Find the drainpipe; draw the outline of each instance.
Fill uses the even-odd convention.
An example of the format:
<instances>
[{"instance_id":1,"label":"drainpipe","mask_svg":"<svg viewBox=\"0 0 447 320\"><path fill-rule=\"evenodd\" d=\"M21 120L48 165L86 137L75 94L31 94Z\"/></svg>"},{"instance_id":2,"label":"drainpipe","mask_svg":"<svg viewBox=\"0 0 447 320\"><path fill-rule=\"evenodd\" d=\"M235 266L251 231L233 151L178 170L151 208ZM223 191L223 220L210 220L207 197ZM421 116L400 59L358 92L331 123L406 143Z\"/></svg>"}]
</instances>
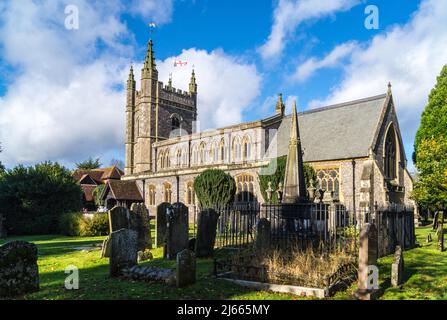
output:
<instances>
[{"instance_id":1,"label":"drainpipe","mask_svg":"<svg viewBox=\"0 0 447 320\"><path fill-rule=\"evenodd\" d=\"M353 210L355 214L356 212L356 182L355 184L356 177L355 172L356 162L354 158L352 161L352 180L353 198Z\"/></svg>"}]
</instances>

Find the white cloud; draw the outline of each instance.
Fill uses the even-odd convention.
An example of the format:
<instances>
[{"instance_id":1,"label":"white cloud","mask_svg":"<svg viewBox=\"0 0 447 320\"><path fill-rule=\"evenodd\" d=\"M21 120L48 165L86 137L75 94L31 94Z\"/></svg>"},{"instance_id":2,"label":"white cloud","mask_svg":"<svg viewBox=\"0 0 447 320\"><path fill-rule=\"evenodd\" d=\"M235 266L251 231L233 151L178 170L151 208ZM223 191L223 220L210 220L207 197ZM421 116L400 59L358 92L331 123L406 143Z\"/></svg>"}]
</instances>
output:
<instances>
[{"instance_id":1,"label":"white cloud","mask_svg":"<svg viewBox=\"0 0 447 320\"><path fill-rule=\"evenodd\" d=\"M400 122L400 126L404 136L404 141L407 145L407 157L410 161L412 151L411 144L419 124L420 115L426 104L428 95L433 87L442 68L447 62L447 28L445 28L445 22L447 18L447 1L426 0L421 3L420 7L409 22L403 26L396 26L384 33L376 36L368 43L353 51L350 61L343 69L344 76L342 80L323 101L313 101L311 105L331 104L386 92L386 86L389 80L393 85L393 94Z\"/></svg>"},{"instance_id":2,"label":"white cloud","mask_svg":"<svg viewBox=\"0 0 447 320\"><path fill-rule=\"evenodd\" d=\"M339 66L341 61L342 60L350 55L357 46L355 42L348 42L337 46L327 55L323 58L319 60L315 58L311 58L306 61L302 64L298 66L294 74L289 78L293 81L297 81L302 82L306 80L311 77L314 73L323 68L328 68L332 67Z\"/></svg>"},{"instance_id":3,"label":"white cloud","mask_svg":"<svg viewBox=\"0 0 447 320\"><path fill-rule=\"evenodd\" d=\"M303 22L310 20L319 19L335 14L336 12L349 10L361 1L358 0L280 0L274 12L273 24L271 32L266 42L259 49L260 54L264 60L275 58L281 55L288 39Z\"/></svg>"},{"instance_id":4,"label":"white cloud","mask_svg":"<svg viewBox=\"0 0 447 320\"><path fill-rule=\"evenodd\" d=\"M171 21L172 14L173 10L173 5L172 0L131 0L130 10L129 10L132 14L141 16L144 19L149 19L148 23L154 22L158 24L167 23Z\"/></svg>"},{"instance_id":5,"label":"white cloud","mask_svg":"<svg viewBox=\"0 0 447 320\"><path fill-rule=\"evenodd\" d=\"M198 115L201 129L206 129L220 127L237 123L242 121L242 114L259 94L262 77L258 72L255 65L246 63L234 57L227 55L221 50L208 51L192 48L187 50L183 50L181 54L177 56L168 58L156 64L159 71L160 78L166 85L169 73L173 73L173 86L187 91L191 76L192 65L195 66L196 77L198 85ZM187 66L173 68L174 61L179 59L188 62Z\"/></svg>"},{"instance_id":6,"label":"white cloud","mask_svg":"<svg viewBox=\"0 0 447 320\"><path fill-rule=\"evenodd\" d=\"M124 109L125 97L121 88L127 77L127 68L132 55L135 42L125 23L121 19L122 14L133 9L129 4L121 0L101 1L73 0L32 1L4 1L0 7L0 36L2 57L7 64L13 67L14 74L5 94L0 99L0 141L4 150L0 155L3 162L9 166L19 163L32 163L49 159L67 164L71 164L88 156L112 155L118 151L122 153L124 134ZM67 4L75 4L79 9L79 30L67 30L64 26L65 17L64 9ZM152 16L154 20L165 22L169 13L155 8L159 5L165 7L167 2L146 1L154 5L143 8L141 15ZM162 11L163 17L157 16Z\"/></svg>"}]
</instances>

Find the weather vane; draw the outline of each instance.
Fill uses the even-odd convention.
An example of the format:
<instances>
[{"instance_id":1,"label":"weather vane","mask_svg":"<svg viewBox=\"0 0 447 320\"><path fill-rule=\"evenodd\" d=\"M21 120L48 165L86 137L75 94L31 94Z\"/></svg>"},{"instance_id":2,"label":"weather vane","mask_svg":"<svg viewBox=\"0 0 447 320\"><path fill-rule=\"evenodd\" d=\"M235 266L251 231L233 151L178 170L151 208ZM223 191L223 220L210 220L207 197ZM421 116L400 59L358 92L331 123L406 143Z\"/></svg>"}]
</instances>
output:
<instances>
[{"instance_id":1,"label":"weather vane","mask_svg":"<svg viewBox=\"0 0 447 320\"><path fill-rule=\"evenodd\" d=\"M149 30L151 37L152 35L155 30L156 26L157 25L153 22L149 24Z\"/></svg>"}]
</instances>

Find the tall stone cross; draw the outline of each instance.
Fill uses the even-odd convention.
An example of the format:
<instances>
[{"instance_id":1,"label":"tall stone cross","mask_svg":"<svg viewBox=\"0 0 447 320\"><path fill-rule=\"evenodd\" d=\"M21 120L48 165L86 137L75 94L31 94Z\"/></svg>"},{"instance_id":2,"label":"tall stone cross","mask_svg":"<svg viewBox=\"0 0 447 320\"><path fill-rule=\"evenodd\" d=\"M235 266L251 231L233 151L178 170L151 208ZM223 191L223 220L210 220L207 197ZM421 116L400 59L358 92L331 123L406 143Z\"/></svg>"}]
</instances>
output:
<instances>
[{"instance_id":1,"label":"tall stone cross","mask_svg":"<svg viewBox=\"0 0 447 320\"><path fill-rule=\"evenodd\" d=\"M307 201L306 192L306 188L304 176L304 172L302 152L296 106L296 100L294 104L292 116L292 122L288 153L285 175L284 186L283 203L295 203Z\"/></svg>"}]
</instances>

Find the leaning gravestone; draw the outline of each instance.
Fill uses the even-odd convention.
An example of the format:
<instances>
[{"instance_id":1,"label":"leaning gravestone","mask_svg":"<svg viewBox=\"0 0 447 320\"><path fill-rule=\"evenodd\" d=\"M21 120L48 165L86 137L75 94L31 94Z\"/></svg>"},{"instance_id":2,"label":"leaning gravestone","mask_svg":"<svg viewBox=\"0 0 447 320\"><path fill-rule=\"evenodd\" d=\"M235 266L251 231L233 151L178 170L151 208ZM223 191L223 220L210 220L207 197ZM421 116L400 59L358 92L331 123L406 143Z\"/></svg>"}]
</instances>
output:
<instances>
[{"instance_id":1,"label":"leaning gravestone","mask_svg":"<svg viewBox=\"0 0 447 320\"><path fill-rule=\"evenodd\" d=\"M178 288L187 286L196 282L196 258L194 252L186 249L177 254L176 277L176 283Z\"/></svg>"},{"instance_id":2,"label":"leaning gravestone","mask_svg":"<svg viewBox=\"0 0 447 320\"><path fill-rule=\"evenodd\" d=\"M196 238L195 249L195 253L197 257L208 257L213 255L214 248L216 237L216 232L219 215L215 210L211 209L207 209L200 212L198 220L197 234Z\"/></svg>"},{"instance_id":3,"label":"leaning gravestone","mask_svg":"<svg viewBox=\"0 0 447 320\"><path fill-rule=\"evenodd\" d=\"M150 227L150 218L148 210L144 204L133 203L130 210L130 228L138 233L138 251L144 251L147 249L152 249L152 243Z\"/></svg>"},{"instance_id":4,"label":"leaning gravestone","mask_svg":"<svg viewBox=\"0 0 447 320\"><path fill-rule=\"evenodd\" d=\"M159 247L164 246L166 238L167 232L167 222L166 217L167 210L171 205L171 204L164 202L157 206L156 227L156 247Z\"/></svg>"},{"instance_id":5,"label":"leaning gravestone","mask_svg":"<svg viewBox=\"0 0 447 320\"><path fill-rule=\"evenodd\" d=\"M110 275L113 277L122 276L122 269L127 269L137 265L137 240L138 236L136 232L132 230L128 229L120 229L122 230L115 231L111 233L110 238L111 251L110 254Z\"/></svg>"},{"instance_id":6,"label":"leaning gravestone","mask_svg":"<svg viewBox=\"0 0 447 320\"><path fill-rule=\"evenodd\" d=\"M377 269L378 249L378 231L374 224L370 223L366 223L360 231L359 250L358 286L358 290L354 294L359 300L370 300L375 298L378 288L374 288L374 279L370 277L378 276L378 274L370 273L370 268ZM378 279L376 279L377 283L378 285Z\"/></svg>"},{"instance_id":7,"label":"leaning gravestone","mask_svg":"<svg viewBox=\"0 0 447 320\"><path fill-rule=\"evenodd\" d=\"M10 242L0 247L0 297L13 297L39 290L39 278L37 260L37 248L35 244L22 241L13 241L15 242Z\"/></svg>"},{"instance_id":8,"label":"leaning gravestone","mask_svg":"<svg viewBox=\"0 0 447 320\"><path fill-rule=\"evenodd\" d=\"M164 256L168 259L175 259L178 253L183 250L188 248L189 243L188 236L188 229L189 225L188 216L188 208L184 204L180 203L176 203L167 209L167 233Z\"/></svg>"},{"instance_id":9,"label":"leaning gravestone","mask_svg":"<svg viewBox=\"0 0 447 320\"><path fill-rule=\"evenodd\" d=\"M106 258L110 257L110 237L106 237L103 242L101 252L101 258Z\"/></svg>"},{"instance_id":10,"label":"leaning gravestone","mask_svg":"<svg viewBox=\"0 0 447 320\"><path fill-rule=\"evenodd\" d=\"M129 229L130 225L129 223L130 217L128 209L124 207L116 206L114 207L108 212L110 233L123 229Z\"/></svg>"},{"instance_id":11,"label":"leaning gravestone","mask_svg":"<svg viewBox=\"0 0 447 320\"><path fill-rule=\"evenodd\" d=\"M392 264L391 273L391 282L392 286L397 287L401 285L403 281L404 265L403 255L402 250L400 246L396 246L396 252L395 250L394 260Z\"/></svg>"},{"instance_id":12,"label":"leaning gravestone","mask_svg":"<svg viewBox=\"0 0 447 320\"><path fill-rule=\"evenodd\" d=\"M255 250L259 252L261 252L269 248L270 247L271 233L271 225L270 221L265 218L262 218L257 222L256 227L255 249Z\"/></svg>"}]
</instances>

